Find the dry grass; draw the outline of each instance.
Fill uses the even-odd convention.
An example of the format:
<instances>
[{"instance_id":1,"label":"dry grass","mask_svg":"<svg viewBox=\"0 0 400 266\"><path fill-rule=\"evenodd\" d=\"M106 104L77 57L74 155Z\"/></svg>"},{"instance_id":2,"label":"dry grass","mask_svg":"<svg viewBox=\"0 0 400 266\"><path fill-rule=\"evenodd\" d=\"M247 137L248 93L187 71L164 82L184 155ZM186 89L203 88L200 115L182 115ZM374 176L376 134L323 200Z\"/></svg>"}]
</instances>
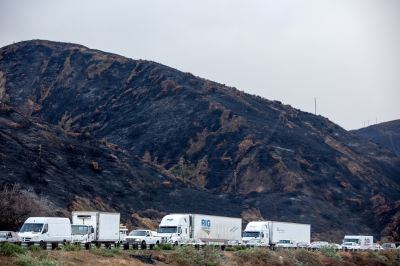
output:
<instances>
[{"instance_id":1,"label":"dry grass","mask_svg":"<svg viewBox=\"0 0 400 266\"><path fill-rule=\"evenodd\" d=\"M306 266L329 265L333 266L344 265L353 265L385 266L400 265L400 251L395 250L379 252L339 252L340 259L332 257L326 256L321 252L316 251L298 250L282 250L274 252L268 249L260 248L256 248L221 252L220 250L209 247L203 249L197 250L191 247L185 247L172 250L113 250L92 250L70 251L60 250L31 252L27 251L25 255L25 261L50 262L55 265L148 265L145 260L150 259L154 265L234 265L238 266L263 265L281 265ZM19 265L17 262L22 260L15 255L6 257L0 255L0 265ZM105 253L113 255L111 256L104 256Z\"/></svg>"}]
</instances>

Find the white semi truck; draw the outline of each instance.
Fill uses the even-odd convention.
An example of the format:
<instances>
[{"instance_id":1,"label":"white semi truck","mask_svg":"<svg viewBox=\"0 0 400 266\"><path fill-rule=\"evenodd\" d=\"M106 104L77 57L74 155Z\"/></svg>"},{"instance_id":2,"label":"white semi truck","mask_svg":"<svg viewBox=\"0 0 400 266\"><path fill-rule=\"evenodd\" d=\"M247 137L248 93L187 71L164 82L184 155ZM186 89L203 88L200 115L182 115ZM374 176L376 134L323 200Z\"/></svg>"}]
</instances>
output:
<instances>
[{"instance_id":1,"label":"white semi truck","mask_svg":"<svg viewBox=\"0 0 400 266\"><path fill-rule=\"evenodd\" d=\"M69 218L55 217L29 217L22 226L18 234L22 241L23 242L30 243L53 244L71 242L71 224Z\"/></svg>"},{"instance_id":2,"label":"white semi truck","mask_svg":"<svg viewBox=\"0 0 400 266\"><path fill-rule=\"evenodd\" d=\"M164 216L159 226L158 236L162 236L162 242L170 243L175 245L182 244L209 244L222 245L240 243L241 237L242 219L240 218L225 217L199 214L170 214L165 216Z\"/></svg>"},{"instance_id":3,"label":"white semi truck","mask_svg":"<svg viewBox=\"0 0 400 266\"><path fill-rule=\"evenodd\" d=\"M311 232L311 226L308 224L291 223L287 222L267 221L254 221L248 223L243 233L242 242L247 245L252 246L274 246L278 244L288 246L286 245L296 246L301 243L301 245L310 244Z\"/></svg>"},{"instance_id":4,"label":"white semi truck","mask_svg":"<svg viewBox=\"0 0 400 266\"><path fill-rule=\"evenodd\" d=\"M120 242L120 213L103 212L91 211L73 211L72 214L72 241L76 243L81 243L112 244Z\"/></svg>"}]
</instances>

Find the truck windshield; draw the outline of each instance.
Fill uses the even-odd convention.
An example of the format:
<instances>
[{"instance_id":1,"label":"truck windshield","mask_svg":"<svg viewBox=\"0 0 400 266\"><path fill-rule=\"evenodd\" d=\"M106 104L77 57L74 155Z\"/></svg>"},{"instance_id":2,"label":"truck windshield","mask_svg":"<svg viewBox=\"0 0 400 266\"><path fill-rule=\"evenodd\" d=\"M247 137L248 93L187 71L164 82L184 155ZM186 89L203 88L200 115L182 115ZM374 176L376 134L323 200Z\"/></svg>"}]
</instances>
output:
<instances>
[{"instance_id":1,"label":"truck windshield","mask_svg":"<svg viewBox=\"0 0 400 266\"><path fill-rule=\"evenodd\" d=\"M176 233L177 231L177 227L175 226L162 226L160 227L159 228L159 233Z\"/></svg>"},{"instance_id":2,"label":"truck windshield","mask_svg":"<svg viewBox=\"0 0 400 266\"><path fill-rule=\"evenodd\" d=\"M74 235L83 235L88 234L88 226L82 225L71 225L71 234Z\"/></svg>"},{"instance_id":3,"label":"truck windshield","mask_svg":"<svg viewBox=\"0 0 400 266\"><path fill-rule=\"evenodd\" d=\"M23 232L41 232L44 224L42 223L24 223L20 230L21 234Z\"/></svg>"},{"instance_id":4,"label":"truck windshield","mask_svg":"<svg viewBox=\"0 0 400 266\"><path fill-rule=\"evenodd\" d=\"M146 231L133 231L129 233L129 236L146 236Z\"/></svg>"},{"instance_id":5,"label":"truck windshield","mask_svg":"<svg viewBox=\"0 0 400 266\"><path fill-rule=\"evenodd\" d=\"M252 237L256 238L260 236L260 232L256 232L244 231L243 233L243 237Z\"/></svg>"}]
</instances>

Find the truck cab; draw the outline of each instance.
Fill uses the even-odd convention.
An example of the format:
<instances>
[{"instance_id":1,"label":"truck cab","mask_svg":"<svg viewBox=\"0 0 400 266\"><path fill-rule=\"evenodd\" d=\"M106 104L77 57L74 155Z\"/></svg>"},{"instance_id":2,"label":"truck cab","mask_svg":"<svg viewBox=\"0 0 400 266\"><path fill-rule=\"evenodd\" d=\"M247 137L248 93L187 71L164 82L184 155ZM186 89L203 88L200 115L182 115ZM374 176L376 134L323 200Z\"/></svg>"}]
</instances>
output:
<instances>
[{"instance_id":1,"label":"truck cab","mask_svg":"<svg viewBox=\"0 0 400 266\"><path fill-rule=\"evenodd\" d=\"M343 245L342 243L343 248L352 249L367 249L373 246L373 236L353 235L346 235L343 240Z\"/></svg>"},{"instance_id":2,"label":"truck cab","mask_svg":"<svg viewBox=\"0 0 400 266\"><path fill-rule=\"evenodd\" d=\"M266 222L259 221L256 221L248 223L242 235L242 240L243 244L250 246L268 246L269 244L269 238L268 223Z\"/></svg>"},{"instance_id":3,"label":"truck cab","mask_svg":"<svg viewBox=\"0 0 400 266\"><path fill-rule=\"evenodd\" d=\"M94 229L92 226L88 225L80 225L72 224L71 227L72 242L81 243L89 243L93 241L94 241L95 236L94 235Z\"/></svg>"},{"instance_id":4,"label":"truck cab","mask_svg":"<svg viewBox=\"0 0 400 266\"><path fill-rule=\"evenodd\" d=\"M190 235L191 230L192 222L190 215L180 214L171 214L163 217L163 218L159 226L158 232L158 236L162 238L162 242L166 243L175 244L188 242L193 236Z\"/></svg>"},{"instance_id":5,"label":"truck cab","mask_svg":"<svg viewBox=\"0 0 400 266\"><path fill-rule=\"evenodd\" d=\"M120 224L119 231L119 241L122 242L123 242L128 235L128 229L126 225Z\"/></svg>"}]
</instances>

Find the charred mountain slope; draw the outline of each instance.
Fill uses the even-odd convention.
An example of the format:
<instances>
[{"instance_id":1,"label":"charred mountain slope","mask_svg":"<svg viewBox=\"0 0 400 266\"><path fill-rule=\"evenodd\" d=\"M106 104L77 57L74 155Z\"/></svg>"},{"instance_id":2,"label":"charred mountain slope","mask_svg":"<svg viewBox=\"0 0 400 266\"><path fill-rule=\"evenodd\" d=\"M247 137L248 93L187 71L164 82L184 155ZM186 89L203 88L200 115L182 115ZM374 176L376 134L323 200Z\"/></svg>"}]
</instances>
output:
<instances>
[{"instance_id":1,"label":"charred mountain slope","mask_svg":"<svg viewBox=\"0 0 400 266\"><path fill-rule=\"evenodd\" d=\"M373 142L386 149L400 156L400 120L394 120L392 121L386 122L370 126L356 130L353 130L352 132L368 140Z\"/></svg>"},{"instance_id":2,"label":"charred mountain slope","mask_svg":"<svg viewBox=\"0 0 400 266\"><path fill-rule=\"evenodd\" d=\"M240 215L240 205L236 207L226 199L221 198L204 191L188 188L180 182L162 174L151 165L138 159L127 156L126 152L115 145L93 139L89 136L67 133L57 127L34 118L25 117L10 106L0 104L0 184L20 184L23 189L33 188L37 194L46 196L56 206L66 210L73 210L87 207L103 210L117 210L123 213L125 219L131 214L137 211L149 209L156 209L162 212L170 212L177 211L186 212L190 210L201 211L208 210L213 213L223 212L227 215ZM223 211L216 206L217 202L224 206Z\"/></svg>"},{"instance_id":3,"label":"charred mountain slope","mask_svg":"<svg viewBox=\"0 0 400 266\"><path fill-rule=\"evenodd\" d=\"M44 41L27 41L4 47L0 51L0 100L18 108L19 112L54 125L71 134L87 135L94 139L114 144L127 151L127 158L140 157L165 173L190 187L207 190L219 195L236 195L243 208L258 208L266 218L287 219L312 223L316 231L335 234L339 228L352 233L371 232L378 234L389 224L393 225L400 198L400 159L334 124L325 118L300 111L276 101L270 101L149 61L134 60L73 44Z\"/></svg>"}]
</instances>

